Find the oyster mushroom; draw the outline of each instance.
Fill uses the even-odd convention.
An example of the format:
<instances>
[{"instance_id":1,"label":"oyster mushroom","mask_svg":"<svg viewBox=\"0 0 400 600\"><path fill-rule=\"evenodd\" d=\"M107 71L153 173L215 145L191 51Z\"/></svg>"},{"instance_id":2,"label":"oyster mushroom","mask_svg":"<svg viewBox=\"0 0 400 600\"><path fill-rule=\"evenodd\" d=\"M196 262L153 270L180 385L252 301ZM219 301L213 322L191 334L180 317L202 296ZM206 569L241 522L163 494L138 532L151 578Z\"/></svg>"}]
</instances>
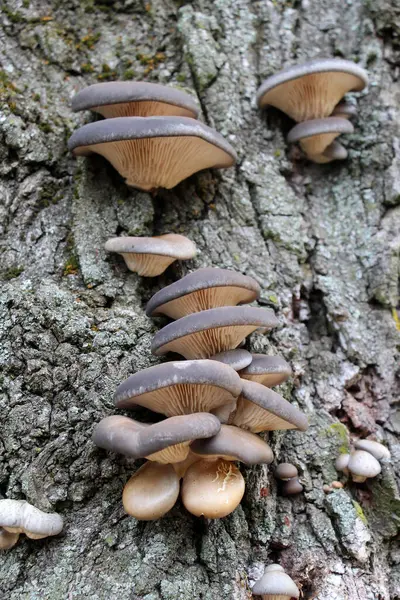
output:
<instances>
[{"instance_id":1,"label":"oyster mushroom","mask_svg":"<svg viewBox=\"0 0 400 600\"><path fill-rule=\"evenodd\" d=\"M154 83L142 82L113 81L95 84L85 88L76 94L72 100L72 108L75 112L89 109L102 115L107 118L123 117L174 116L179 116L197 118L199 111L197 104L191 96L175 88Z\"/></svg>"},{"instance_id":2,"label":"oyster mushroom","mask_svg":"<svg viewBox=\"0 0 400 600\"><path fill-rule=\"evenodd\" d=\"M328 117L328 118L312 120L300 123L290 130L287 138L289 143L300 142L300 145L307 156L311 160L318 163L327 163L342 156L341 146L334 145L332 148L332 143L339 134L344 133L351 133L355 130L353 126L347 119L343 119L336 117Z\"/></svg>"},{"instance_id":3,"label":"oyster mushroom","mask_svg":"<svg viewBox=\"0 0 400 600\"><path fill-rule=\"evenodd\" d=\"M351 475L354 482L360 483L365 482L367 478L373 478L381 472L381 466L377 459L368 452L361 450L357 450L351 453L347 467Z\"/></svg>"},{"instance_id":4,"label":"oyster mushroom","mask_svg":"<svg viewBox=\"0 0 400 600\"><path fill-rule=\"evenodd\" d=\"M345 101L344 101L337 104L333 111L331 116L338 117L346 119L351 119L357 115L357 110L356 106Z\"/></svg>"},{"instance_id":5,"label":"oyster mushroom","mask_svg":"<svg viewBox=\"0 0 400 600\"><path fill-rule=\"evenodd\" d=\"M105 249L110 252L115 252L122 255L128 268L142 276L149 277L154 277L159 275L165 271L168 266L177 260L185 260L193 258L196 254L196 247L194 243L184 236L177 234L164 234L164 235L152 237L119 237L108 240L105 245Z\"/></svg>"},{"instance_id":6,"label":"oyster mushroom","mask_svg":"<svg viewBox=\"0 0 400 600\"><path fill-rule=\"evenodd\" d=\"M244 379L257 382L268 387L272 387L280 384L287 380L291 376L292 372L290 365L280 356L269 356L261 354L252 354L252 362L244 369L240 373L241 378Z\"/></svg>"},{"instance_id":7,"label":"oyster mushroom","mask_svg":"<svg viewBox=\"0 0 400 600\"><path fill-rule=\"evenodd\" d=\"M186 316L166 326L155 335L151 346L152 353L158 356L171 352L176 352L189 359L206 358L220 352L237 348L247 335L258 329L268 330L278 325L278 320L270 309L246 306L230 306L206 310Z\"/></svg>"},{"instance_id":8,"label":"oyster mushroom","mask_svg":"<svg viewBox=\"0 0 400 600\"><path fill-rule=\"evenodd\" d=\"M366 71L351 61L340 59L322 59L318 58L299 65L292 66L281 71L266 79L257 92L257 104L261 108L271 105L281 110L298 122L327 117L334 111L335 107L348 91L362 91L368 83L368 76Z\"/></svg>"},{"instance_id":9,"label":"oyster mushroom","mask_svg":"<svg viewBox=\"0 0 400 600\"><path fill-rule=\"evenodd\" d=\"M375 441L369 440L358 440L355 444L355 448L361 450L368 452L375 458L378 460L381 460L386 458L390 458L390 452L387 447L380 443Z\"/></svg>"},{"instance_id":10,"label":"oyster mushroom","mask_svg":"<svg viewBox=\"0 0 400 600\"><path fill-rule=\"evenodd\" d=\"M236 162L236 153L228 142L214 130L200 122L190 118L171 116L155 116L153 117L118 117L90 123L75 131L69 140L68 147L77 156L87 156L94 152L106 158L123 177L128 185L147 191L161 187L170 189L197 171L209 168L228 168Z\"/></svg>"},{"instance_id":11,"label":"oyster mushroom","mask_svg":"<svg viewBox=\"0 0 400 600\"><path fill-rule=\"evenodd\" d=\"M210 360L214 360L228 365L236 371L241 371L251 363L252 359L251 353L246 350L242 349L235 349L222 352L210 357Z\"/></svg>"},{"instance_id":12,"label":"oyster mushroom","mask_svg":"<svg viewBox=\"0 0 400 600\"><path fill-rule=\"evenodd\" d=\"M281 490L283 495L286 496L295 495L301 493L304 489L297 477L296 477L284 482Z\"/></svg>"},{"instance_id":13,"label":"oyster mushroom","mask_svg":"<svg viewBox=\"0 0 400 600\"><path fill-rule=\"evenodd\" d=\"M280 463L275 470L275 477L283 481L287 481L298 476L298 471L296 467L292 464L290 463Z\"/></svg>"},{"instance_id":14,"label":"oyster mushroom","mask_svg":"<svg viewBox=\"0 0 400 600\"><path fill-rule=\"evenodd\" d=\"M335 462L335 467L337 471L341 471L345 473L346 474L348 474L348 465L350 458L350 454L344 453L345 454L340 454L337 458Z\"/></svg>"},{"instance_id":15,"label":"oyster mushroom","mask_svg":"<svg viewBox=\"0 0 400 600\"><path fill-rule=\"evenodd\" d=\"M272 564L265 569L263 577L255 583L252 589L252 593L260 596L264 600L290 600L293 598L298 599L300 595L299 590L293 580L286 574L281 566L276 564Z\"/></svg>"},{"instance_id":16,"label":"oyster mushroom","mask_svg":"<svg viewBox=\"0 0 400 600\"><path fill-rule=\"evenodd\" d=\"M14 534L18 534L25 533L28 538L35 539L40 539L60 533L63 527L63 521L60 515L56 513L46 513L23 500L3 499L0 502L0 526L7 532ZM7 538L11 542L11 538L2 534L3 539Z\"/></svg>"},{"instance_id":17,"label":"oyster mushroom","mask_svg":"<svg viewBox=\"0 0 400 600\"><path fill-rule=\"evenodd\" d=\"M238 304L250 303L260 296L260 285L250 277L231 270L215 268L203 268L195 271L157 292L149 301L146 308L146 315L153 316L164 314L174 319L178 319L189 314L213 308L225 306L234 306Z\"/></svg>"}]
</instances>

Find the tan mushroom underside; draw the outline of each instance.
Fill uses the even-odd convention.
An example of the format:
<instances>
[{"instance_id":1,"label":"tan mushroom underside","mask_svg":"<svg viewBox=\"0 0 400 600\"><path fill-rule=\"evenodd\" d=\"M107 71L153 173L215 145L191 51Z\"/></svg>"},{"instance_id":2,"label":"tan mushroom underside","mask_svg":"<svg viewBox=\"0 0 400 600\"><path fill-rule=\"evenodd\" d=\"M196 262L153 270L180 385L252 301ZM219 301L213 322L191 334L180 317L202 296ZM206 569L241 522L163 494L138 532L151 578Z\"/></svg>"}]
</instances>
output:
<instances>
[{"instance_id":1,"label":"tan mushroom underside","mask_svg":"<svg viewBox=\"0 0 400 600\"><path fill-rule=\"evenodd\" d=\"M340 72L326 72L306 75L277 86L264 95L262 105L269 104L281 110L298 122L327 117L331 115L336 105L348 91L359 88L360 79L352 74Z\"/></svg>"},{"instance_id":2,"label":"tan mushroom underside","mask_svg":"<svg viewBox=\"0 0 400 600\"><path fill-rule=\"evenodd\" d=\"M228 306L236 306L237 304L250 303L256 298L256 294L252 291L242 287L228 286L223 286L219 287L213 287L196 291L178 298L159 306L156 312L164 314L174 319L177 319L190 314L213 308Z\"/></svg>"},{"instance_id":3,"label":"tan mushroom underside","mask_svg":"<svg viewBox=\"0 0 400 600\"><path fill-rule=\"evenodd\" d=\"M0 527L0 550L6 550L12 548L17 542L19 538L19 533L12 533L3 528Z\"/></svg>"},{"instance_id":4,"label":"tan mushroom underside","mask_svg":"<svg viewBox=\"0 0 400 600\"><path fill-rule=\"evenodd\" d=\"M92 110L102 115L106 118L125 117L171 116L180 116L193 118L194 116L193 112L185 108L162 102L152 101L134 101L132 102L120 103L93 107Z\"/></svg>"},{"instance_id":5,"label":"tan mushroom underside","mask_svg":"<svg viewBox=\"0 0 400 600\"><path fill-rule=\"evenodd\" d=\"M243 477L239 470L233 463L220 458L214 461L200 460L192 465L187 471L183 479L181 493L183 503L187 510L196 516L203 516L210 519L221 518L231 513L239 505L245 490L245 485Z\"/></svg>"},{"instance_id":6,"label":"tan mushroom underside","mask_svg":"<svg viewBox=\"0 0 400 600\"><path fill-rule=\"evenodd\" d=\"M20 527L8 527L4 526L4 530L10 533L16 534L20 535L18 534L24 533L28 538L33 539L42 539L50 536L48 535L50 534L36 534L26 530L24 528Z\"/></svg>"},{"instance_id":7,"label":"tan mushroom underside","mask_svg":"<svg viewBox=\"0 0 400 600\"><path fill-rule=\"evenodd\" d=\"M190 441L185 442L177 444L166 448L158 452L152 454L146 457L148 460L158 462L162 464L167 464L178 463L183 461L187 458L189 451L189 447Z\"/></svg>"},{"instance_id":8,"label":"tan mushroom underside","mask_svg":"<svg viewBox=\"0 0 400 600\"><path fill-rule=\"evenodd\" d=\"M228 167L233 164L233 160L226 152L198 137L192 136L172 136L166 137L149 138L102 143L75 149L77 156L81 153L85 154L89 150L104 156L125 179L128 185L147 191L161 187L170 189L197 171L213 167Z\"/></svg>"},{"instance_id":9,"label":"tan mushroom underside","mask_svg":"<svg viewBox=\"0 0 400 600\"><path fill-rule=\"evenodd\" d=\"M286 373L281 373L278 372L274 373L249 374L240 374L241 378L244 379L259 383L269 388L276 386L286 381L290 376Z\"/></svg>"},{"instance_id":10,"label":"tan mushroom underside","mask_svg":"<svg viewBox=\"0 0 400 600\"><path fill-rule=\"evenodd\" d=\"M295 429L296 426L280 417L275 415L252 402L240 396L237 402L237 408L229 420L229 424L237 426L243 429L248 430L254 433L258 433L264 431Z\"/></svg>"},{"instance_id":11,"label":"tan mushroom underside","mask_svg":"<svg viewBox=\"0 0 400 600\"><path fill-rule=\"evenodd\" d=\"M231 406L234 399L231 393L227 390L221 387L204 384L178 384L161 388L132 398L132 402L155 412L161 413L169 417L173 416L197 413L200 412L212 412L221 406L227 405Z\"/></svg>"},{"instance_id":12,"label":"tan mushroom underside","mask_svg":"<svg viewBox=\"0 0 400 600\"><path fill-rule=\"evenodd\" d=\"M132 271L137 273L141 276L148 277L154 277L159 275L165 271L169 265L173 263L178 258L170 256L151 254L121 253L128 268Z\"/></svg>"},{"instance_id":13,"label":"tan mushroom underside","mask_svg":"<svg viewBox=\"0 0 400 600\"><path fill-rule=\"evenodd\" d=\"M179 463L173 463L173 467L179 478L180 479L183 477L191 465L200 460L201 460L201 456L194 454L189 448L189 452L185 460Z\"/></svg>"},{"instance_id":14,"label":"tan mushroom underside","mask_svg":"<svg viewBox=\"0 0 400 600\"><path fill-rule=\"evenodd\" d=\"M130 478L125 486L122 498L125 511L132 516L139 520L154 520L159 518L166 514L174 505L179 495L179 478L175 471L171 465L163 465L153 462L147 462Z\"/></svg>"},{"instance_id":15,"label":"tan mushroom underside","mask_svg":"<svg viewBox=\"0 0 400 600\"><path fill-rule=\"evenodd\" d=\"M237 348L246 337L259 328L257 325L251 325L229 326L212 328L187 335L172 341L166 344L162 347L163 353L170 352L175 352L181 354L187 359L193 359L208 358L220 352Z\"/></svg>"},{"instance_id":16,"label":"tan mushroom underside","mask_svg":"<svg viewBox=\"0 0 400 600\"><path fill-rule=\"evenodd\" d=\"M311 136L307 138L302 139L299 143L303 150L307 155L311 159L315 162L330 162L332 159L328 157L324 157L323 153L336 137L340 135L337 131L332 133L327 133Z\"/></svg>"}]
</instances>

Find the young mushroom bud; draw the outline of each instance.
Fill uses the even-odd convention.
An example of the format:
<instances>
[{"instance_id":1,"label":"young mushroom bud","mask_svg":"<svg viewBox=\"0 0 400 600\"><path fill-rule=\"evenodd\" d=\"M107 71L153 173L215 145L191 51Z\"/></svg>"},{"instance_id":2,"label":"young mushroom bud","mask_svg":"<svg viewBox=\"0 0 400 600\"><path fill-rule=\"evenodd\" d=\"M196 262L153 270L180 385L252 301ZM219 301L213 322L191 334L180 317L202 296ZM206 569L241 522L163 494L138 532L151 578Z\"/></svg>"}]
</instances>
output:
<instances>
[{"instance_id":1,"label":"young mushroom bud","mask_svg":"<svg viewBox=\"0 0 400 600\"><path fill-rule=\"evenodd\" d=\"M373 478L381 472L381 465L370 453L362 450L357 450L351 454L347 467L351 474L353 481L360 483L365 482L367 478Z\"/></svg>"},{"instance_id":2,"label":"young mushroom bud","mask_svg":"<svg viewBox=\"0 0 400 600\"><path fill-rule=\"evenodd\" d=\"M39 539L59 534L63 527L63 521L60 515L56 513L46 513L23 500L4 499L0 501L0 526L8 532L17 534L24 533L31 539Z\"/></svg>"},{"instance_id":3,"label":"young mushroom bud","mask_svg":"<svg viewBox=\"0 0 400 600\"><path fill-rule=\"evenodd\" d=\"M280 384L287 380L291 376L292 372L290 365L280 356L269 356L261 354L252 354L252 363L240 373L241 378L244 379L257 382L268 387L272 387Z\"/></svg>"},{"instance_id":4,"label":"young mushroom bud","mask_svg":"<svg viewBox=\"0 0 400 600\"><path fill-rule=\"evenodd\" d=\"M252 589L252 593L260 596L264 600L290 600L293 598L298 599L300 595L299 590L294 582L284 571L280 565L272 564L265 569L263 577L256 582Z\"/></svg>"},{"instance_id":5,"label":"young mushroom bud","mask_svg":"<svg viewBox=\"0 0 400 600\"><path fill-rule=\"evenodd\" d=\"M0 528L0 550L7 550L13 547L17 542L19 538L20 533L13 533L6 530L2 528Z\"/></svg>"},{"instance_id":6,"label":"young mushroom bud","mask_svg":"<svg viewBox=\"0 0 400 600\"><path fill-rule=\"evenodd\" d=\"M179 477L172 465L166 464L160 464L156 462L146 462L128 481L124 488L122 497L124 509L128 514L139 520L154 520L162 517L174 506L179 494Z\"/></svg>"},{"instance_id":7,"label":"young mushroom bud","mask_svg":"<svg viewBox=\"0 0 400 600\"><path fill-rule=\"evenodd\" d=\"M297 478L294 478L284 482L281 490L283 495L286 496L295 495L301 493L304 489L300 482Z\"/></svg>"},{"instance_id":8,"label":"young mushroom bud","mask_svg":"<svg viewBox=\"0 0 400 600\"><path fill-rule=\"evenodd\" d=\"M386 458L390 458L390 452L387 447L380 443L375 441L367 440L358 440L355 444L355 448L361 450L368 452L378 460L381 460Z\"/></svg>"},{"instance_id":9,"label":"young mushroom bud","mask_svg":"<svg viewBox=\"0 0 400 600\"><path fill-rule=\"evenodd\" d=\"M296 467L290 463L280 463L275 470L275 477L283 481L287 481L298 476L298 471Z\"/></svg>"},{"instance_id":10,"label":"young mushroom bud","mask_svg":"<svg viewBox=\"0 0 400 600\"><path fill-rule=\"evenodd\" d=\"M337 471L341 471L345 473L346 474L348 474L348 465L350 458L350 454L345 453L347 454L340 454L337 458L335 462L335 467Z\"/></svg>"}]
</instances>

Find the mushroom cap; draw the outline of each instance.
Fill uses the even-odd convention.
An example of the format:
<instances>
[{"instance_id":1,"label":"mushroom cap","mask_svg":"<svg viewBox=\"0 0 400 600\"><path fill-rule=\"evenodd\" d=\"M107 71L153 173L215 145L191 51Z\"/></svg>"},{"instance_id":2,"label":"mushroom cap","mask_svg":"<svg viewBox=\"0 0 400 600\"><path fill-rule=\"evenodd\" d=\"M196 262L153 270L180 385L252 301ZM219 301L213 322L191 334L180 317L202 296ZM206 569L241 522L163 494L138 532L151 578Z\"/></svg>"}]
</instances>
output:
<instances>
[{"instance_id":1,"label":"mushroom cap","mask_svg":"<svg viewBox=\"0 0 400 600\"><path fill-rule=\"evenodd\" d=\"M124 487L122 499L124 508L127 513L139 520L154 520L162 517L173 507L178 497L180 487L179 482L179 478L172 466L168 464L160 464L156 462L146 462L128 481Z\"/></svg>"},{"instance_id":2,"label":"mushroom cap","mask_svg":"<svg viewBox=\"0 0 400 600\"><path fill-rule=\"evenodd\" d=\"M364 450L355 450L350 456L347 469L348 468L351 473L357 476L367 478L372 478L378 475L381 471L381 466L377 459L368 452Z\"/></svg>"},{"instance_id":3,"label":"mushroom cap","mask_svg":"<svg viewBox=\"0 0 400 600\"><path fill-rule=\"evenodd\" d=\"M258 383L250 381L243 380L243 386L242 391L237 401L237 406L236 410L230 418L229 423L256 433L269 430L298 429L302 431L307 431L308 425L307 416L277 393Z\"/></svg>"},{"instance_id":4,"label":"mushroom cap","mask_svg":"<svg viewBox=\"0 0 400 600\"><path fill-rule=\"evenodd\" d=\"M314 156L313 159L314 162L323 163L327 163L331 162L335 160L345 160L348 155L347 149L335 140L328 145L321 155L317 157Z\"/></svg>"},{"instance_id":5,"label":"mushroom cap","mask_svg":"<svg viewBox=\"0 0 400 600\"><path fill-rule=\"evenodd\" d=\"M352 133L354 129L353 125L348 120L337 117L326 117L328 118L316 119L300 123L299 123L290 130L287 137L288 142L292 143L303 140L308 138L325 134L331 134Z\"/></svg>"},{"instance_id":6,"label":"mushroom cap","mask_svg":"<svg viewBox=\"0 0 400 600\"><path fill-rule=\"evenodd\" d=\"M171 115L197 118L199 111L197 104L191 96L175 88L153 83L141 82L114 81L91 85L77 93L72 100L72 110L75 112L89 109L99 113L106 117L140 116L144 117L148 116Z\"/></svg>"},{"instance_id":7,"label":"mushroom cap","mask_svg":"<svg viewBox=\"0 0 400 600\"><path fill-rule=\"evenodd\" d=\"M0 501L0 527L13 533L24 533L29 537L35 539L56 535L61 532L63 525L63 519L58 513L46 513L23 500L4 499Z\"/></svg>"},{"instance_id":8,"label":"mushroom cap","mask_svg":"<svg viewBox=\"0 0 400 600\"><path fill-rule=\"evenodd\" d=\"M210 360L214 360L228 365L236 371L240 371L246 367L251 363L252 359L252 354L246 350L242 349L235 349L218 353L211 357L210 356Z\"/></svg>"},{"instance_id":9,"label":"mushroom cap","mask_svg":"<svg viewBox=\"0 0 400 600\"><path fill-rule=\"evenodd\" d=\"M160 187L170 189L194 173L207 168L224 168L232 166L238 158L233 148L220 134L197 120L185 117L167 116L155 116L153 117L119 117L90 123L75 131L69 139L68 147L76 156L86 156L94 152L102 155L115 167L126 180L127 184L146 191Z\"/></svg>"},{"instance_id":10,"label":"mushroom cap","mask_svg":"<svg viewBox=\"0 0 400 600\"><path fill-rule=\"evenodd\" d=\"M297 478L293 478L284 482L282 486L282 494L286 496L291 495L295 495L301 493L304 489L300 482Z\"/></svg>"},{"instance_id":11,"label":"mushroom cap","mask_svg":"<svg viewBox=\"0 0 400 600\"><path fill-rule=\"evenodd\" d=\"M299 599L299 590L293 580L284 572L275 568L274 570L266 570L262 578L257 581L256 582L252 589L253 594L262 596L266 598L270 596L279 598L281 600L293 598Z\"/></svg>"},{"instance_id":12,"label":"mushroom cap","mask_svg":"<svg viewBox=\"0 0 400 600\"><path fill-rule=\"evenodd\" d=\"M187 275L156 293L149 301L146 308L146 315L151 316L165 314L175 319L192 313L223 306L234 306L238 304L249 303L258 298L261 291L258 283L253 278L231 270L216 268L201 268Z\"/></svg>"},{"instance_id":13,"label":"mushroom cap","mask_svg":"<svg viewBox=\"0 0 400 600\"><path fill-rule=\"evenodd\" d=\"M281 565L274 563L271 564L265 567L264 574L268 572L275 571L285 572L283 567Z\"/></svg>"},{"instance_id":14,"label":"mushroom cap","mask_svg":"<svg viewBox=\"0 0 400 600\"><path fill-rule=\"evenodd\" d=\"M388 448L382 444L378 442L370 440L358 440L355 444L355 448L361 450L368 452L375 458L379 460L386 458L390 458L391 456L390 452Z\"/></svg>"},{"instance_id":15,"label":"mushroom cap","mask_svg":"<svg viewBox=\"0 0 400 600\"><path fill-rule=\"evenodd\" d=\"M296 467L292 464L290 463L280 463L275 470L275 477L281 480L288 480L294 478L298 476L298 471Z\"/></svg>"},{"instance_id":16,"label":"mushroom cap","mask_svg":"<svg viewBox=\"0 0 400 600\"><path fill-rule=\"evenodd\" d=\"M6 530L2 528L0 528L0 550L7 550L13 547L17 542L19 538L20 533L13 533Z\"/></svg>"},{"instance_id":17,"label":"mushroom cap","mask_svg":"<svg viewBox=\"0 0 400 600\"><path fill-rule=\"evenodd\" d=\"M132 408L139 405L154 411L170 416L189 414L193 412L211 412L225 405L233 407L242 387L242 382L238 374L228 366L215 361L205 360L197 361L182 361L168 362L142 370L132 375L118 386L114 396L115 405L119 408Z\"/></svg>"},{"instance_id":18,"label":"mushroom cap","mask_svg":"<svg viewBox=\"0 0 400 600\"><path fill-rule=\"evenodd\" d=\"M260 464L270 464L273 460L273 453L269 445L261 438L254 434L236 427L227 425L222 425L219 433L207 439L194 441L190 447L191 451L204 457L216 458L220 457L230 461L235 461L237 460L249 465Z\"/></svg>"},{"instance_id":19,"label":"mushroom cap","mask_svg":"<svg viewBox=\"0 0 400 600\"><path fill-rule=\"evenodd\" d=\"M351 61L329 58L327 59L314 59L300 65L294 65L279 72L266 79L260 87L257 93L257 102L260 109L270 104L281 110L298 122L329 116L343 96L350 91L361 91L368 84L368 76L366 71Z\"/></svg>"},{"instance_id":20,"label":"mushroom cap","mask_svg":"<svg viewBox=\"0 0 400 600\"><path fill-rule=\"evenodd\" d=\"M335 107L333 111L331 116L333 116L343 118L347 118L349 119L357 115L357 108L356 106L345 101L341 102L339 102Z\"/></svg>"},{"instance_id":21,"label":"mushroom cap","mask_svg":"<svg viewBox=\"0 0 400 600\"><path fill-rule=\"evenodd\" d=\"M182 502L187 510L196 516L203 516L210 519L221 518L231 513L239 505L245 490L245 485L243 477L239 470L233 463L220 458L214 461L206 460L200 460L192 465L186 472L183 478L181 489Z\"/></svg>"},{"instance_id":22,"label":"mushroom cap","mask_svg":"<svg viewBox=\"0 0 400 600\"><path fill-rule=\"evenodd\" d=\"M170 351L180 353L186 358L205 358L226 350L234 349L251 333L257 329L270 329L278 325L278 321L272 310L263 308L244 306L230 306L211 309L188 315L167 325L154 336L151 347L152 354L163 355Z\"/></svg>"},{"instance_id":23,"label":"mushroom cap","mask_svg":"<svg viewBox=\"0 0 400 600\"><path fill-rule=\"evenodd\" d=\"M292 372L290 365L280 356L269 356L261 354L252 354L252 362L240 374L241 378L258 382L268 387L272 387L280 384L287 380L291 376Z\"/></svg>"},{"instance_id":24,"label":"mushroom cap","mask_svg":"<svg viewBox=\"0 0 400 600\"><path fill-rule=\"evenodd\" d=\"M348 465L350 458L350 454L345 453L347 454L340 454L337 458L335 462L335 466L336 470L341 471L347 470Z\"/></svg>"},{"instance_id":25,"label":"mushroom cap","mask_svg":"<svg viewBox=\"0 0 400 600\"><path fill-rule=\"evenodd\" d=\"M220 429L221 425L217 417L207 413L194 413L194 414L171 417L155 424L144 424L124 416L115 415L104 418L94 429L93 440L96 445L107 450L135 458L141 458L145 457L161 463L173 463L185 460L189 451L189 443L195 439L216 435Z\"/></svg>"}]
</instances>

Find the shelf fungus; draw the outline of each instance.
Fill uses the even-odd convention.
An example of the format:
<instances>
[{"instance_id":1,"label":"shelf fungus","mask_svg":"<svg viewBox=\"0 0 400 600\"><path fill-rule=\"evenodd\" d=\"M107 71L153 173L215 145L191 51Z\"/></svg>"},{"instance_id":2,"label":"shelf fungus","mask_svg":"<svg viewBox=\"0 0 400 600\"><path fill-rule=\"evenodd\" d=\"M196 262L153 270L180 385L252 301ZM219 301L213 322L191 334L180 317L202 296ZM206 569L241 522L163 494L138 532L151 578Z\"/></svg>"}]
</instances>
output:
<instances>
[{"instance_id":1,"label":"shelf fungus","mask_svg":"<svg viewBox=\"0 0 400 600\"><path fill-rule=\"evenodd\" d=\"M318 58L299 65L291 66L267 78L260 87L257 93L257 104L261 108L271 105L281 110L297 122L319 119L330 116L339 102L347 92L363 90L368 82L368 76L365 70L351 61L334 58L322 59Z\"/></svg>"},{"instance_id":2,"label":"shelf fungus","mask_svg":"<svg viewBox=\"0 0 400 600\"><path fill-rule=\"evenodd\" d=\"M300 597L300 592L295 583L279 564L272 564L265 568L263 577L256 582L252 589L252 594L260 596L264 600L290 600L294 598L297 599Z\"/></svg>"},{"instance_id":3,"label":"shelf fungus","mask_svg":"<svg viewBox=\"0 0 400 600\"><path fill-rule=\"evenodd\" d=\"M252 362L240 372L241 379L244 379L257 382L268 387L272 387L280 384L284 382L293 374L290 366L281 356L271 356L260 354L252 354Z\"/></svg>"},{"instance_id":4,"label":"shelf fungus","mask_svg":"<svg viewBox=\"0 0 400 600\"><path fill-rule=\"evenodd\" d=\"M193 258L197 252L195 244L183 235L169 233L160 236L150 237L120 237L109 239L105 244L105 249L110 252L115 252L122 255L128 268L132 271L137 273L141 276L148 277L154 277L159 275L165 271L170 264L177 260L187 260Z\"/></svg>"},{"instance_id":5,"label":"shelf fungus","mask_svg":"<svg viewBox=\"0 0 400 600\"><path fill-rule=\"evenodd\" d=\"M69 149L77 156L87 156L93 153L100 154L110 162L126 181L127 185L146 191L154 190L160 187L170 189L194 173L207 168L228 168L236 162L236 153L230 144L213 129L192 118L172 116L152 116L150 117L118 117L95 122L85 125L73 133L68 143Z\"/></svg>"},{"instance_id":6,"label":"shelf fungus","mask_svg":"<svg viewBox=\"0 0 400 600\"><path fill-rule=\"evenodd\" d=\"M346 119L335 117L328 117L328 118L312 120L297 124L294 128L289 131L287 138L289 143L299 142L302 149L310 160L317 163L325 163L346 158L348 152L334 139L343 133L352 133L354 129L353 125Z\"/></svg>"},{"instance_id":7,"label":"shelf fungus","mask_svg":"<svg viewBox=\"0 0 400 600\"><path fill-rule=\"evenodd\" d=\"M58 513L46 513L23 500L3 499L0 502L0 549L5 549L10 548L15 545L21 532L31 539L40 539L59 534L63 527L63 519Z\"/></svg>"},{"instance_id":8,"label":"shelf fungus","mask_svg":"<svg viewBox=\"0 0 400 600\"><path fill-rule=\"evenodd\" d=\"M260 294L260 286L253 278L231 270L216 268L203 268L195 271L157 292L149 301L146 308L146 315L153 316L164 314L174 319L178 319L189 314L214 308L226 306L235 306L239 304L249 303L257 299Z\"/></svg>"},{"instance_id":9,"label":"shelf fungus","mask_svg":"<svg viewBox=\"0 0 400 600\"><path fill-rule=\"evenodd\" d=\"M98 113L107 118L124 117L174 116L179 116L197 118L199 111L198 105L190 95L175 88L154 83L142 82L113 81L95 84L85 88L76 94L72 100L72 108L74 112L88 110Z\"/></svg>"},{"instance_id":10,"label":"shelf fungus","mask_svg":"<svg viewBox=\"0 0 400 600\"><path fill-rule=\"evenodd\" d=\"M263 308L244 306L227 306L201 311L181 318L167 325L154 336L151 348L153 355L163 355L169 352L176 352L189 359L207 358L217 353L237 348L249 334L260 329L269 330L278 325L278 321L272 310Z\"/></svg>"}]
</instances>

